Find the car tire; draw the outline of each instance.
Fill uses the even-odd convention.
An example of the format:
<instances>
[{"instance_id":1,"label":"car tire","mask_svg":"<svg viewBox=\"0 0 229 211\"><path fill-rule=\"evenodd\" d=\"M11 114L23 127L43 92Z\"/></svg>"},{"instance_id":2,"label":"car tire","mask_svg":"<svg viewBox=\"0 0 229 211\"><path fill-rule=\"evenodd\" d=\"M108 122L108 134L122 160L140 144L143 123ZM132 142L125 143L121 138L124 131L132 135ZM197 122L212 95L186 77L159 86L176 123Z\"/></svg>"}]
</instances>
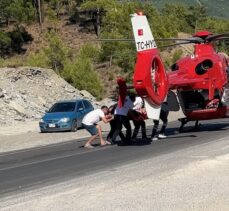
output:
<instances>
[{"instance_id":1,"label":"car tire","mask_svg":"<svg viewBox=\"0 0 229 211\"><path fill-rule=\"evenodd\" d=\"M40 129L40 130L41 133L45 133L46 131L42 129Z\"/></svg>"},{"instance_id":2,"label":"car tire","mask_svg":"<svg viewBox=\"0 0 229 211\"><path fill-rule=\"evenodd\" d=\"M76 132L78 128L77 127L77 121L75 120L73 120L71 130L72 132Z\"/></svg>"}]
</instances>

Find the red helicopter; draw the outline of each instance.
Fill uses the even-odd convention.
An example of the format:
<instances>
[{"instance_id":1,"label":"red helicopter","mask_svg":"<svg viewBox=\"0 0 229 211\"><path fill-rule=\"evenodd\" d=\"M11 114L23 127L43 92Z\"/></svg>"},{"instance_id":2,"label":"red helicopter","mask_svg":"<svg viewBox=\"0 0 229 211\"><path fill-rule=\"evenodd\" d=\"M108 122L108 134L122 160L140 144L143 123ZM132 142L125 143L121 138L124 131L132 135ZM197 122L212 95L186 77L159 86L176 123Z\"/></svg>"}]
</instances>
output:
<instances>
[{"instance_id":1,"label":"red helicopter","mask_svg":"<svg viewBox=\"0 0 229 211\"><path fill-rule=\"evenodd\" d=\"M178 111L180 106L185 117L179 119L181 122L180 131L182 131L185 124L189 121L196 121L195 127L198 127L198 121L229 117L229 60L226 54L216 52L213 42L222 40L229 39L229 33L214 35L207 31L200 31L193 35L193 37L185 39L174 39L182 42L175 44L185 44L194 43L194 51L192 55L180 59L172 66L170 71L166 71L146 17L141 12L136 14L131 15L131 19L137 52L137 58L133 78L133 84L136 91L144 100L148 117L154 119L159 119L160 109L161 105L172 91L173 95L170 95L169 104L170 110ZM126 94L124 83L120 78L117 83L121 84L120 95L120 100L122 100Z\"/></svg>"}]
</instances>

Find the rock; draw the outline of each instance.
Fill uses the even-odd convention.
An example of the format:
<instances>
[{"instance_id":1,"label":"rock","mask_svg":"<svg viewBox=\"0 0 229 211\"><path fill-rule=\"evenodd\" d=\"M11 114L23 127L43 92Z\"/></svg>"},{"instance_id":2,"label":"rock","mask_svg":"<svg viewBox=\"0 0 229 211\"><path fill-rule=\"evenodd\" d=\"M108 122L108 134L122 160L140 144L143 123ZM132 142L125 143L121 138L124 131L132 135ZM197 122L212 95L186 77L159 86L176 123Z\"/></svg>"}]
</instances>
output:
<instances>
[{"instance_id":1,"label":"rock","mask_svg":"<svg viewBox=\"0 0 229 211\"><path fill-rule=\"evenodd\" d=\"M4 103L9 104L11 102L9 100L5 99L4 98Z\"/></svg>"},{"instance_id":2,"label":"rock","mask_svg":"<svg viewBox=\"0 0 229 211\"><path fill-rule=\"evenodd\" d=\"M97 102L98 106L100 106L105 105L109 107L110 106L116 104L114 103L118 103L117 102L109 98L106 98L101 101Z\"/></svg>"},{"instance_id":3,"label":"rock","mask_svg":"<svg viewBox=\"0 0 229 211\"><path fill-rule=\"evenodd\" d=\"M52 83L48 81L43 84L46 86L52 87Z\"/></svg>"},{"instance_id":4,"label":"rock","mask_svg":"<svg viewBox=\"0 0 229 211\"><path fill-rule=\"evenodd\" d=\"M41 75L42 71L37 69L30 68L31 72L32 75L35 76L37 75Z\"/></svg>"},{"instance_id":5,"label":"rock","mask_svg":"<svg viewBox=\"0 0 229 211\"><path fill-rule=\"evenodd\" d=\"M4 98L5 95L2 89L0 89L0 98Z\"/></svg>"},{"instance_id":6,"label":"rock","mask_svg":"<svg viewBox=\"0 0 229 211\"><path fill-rule=\"evenodd\" d=\"M39 96L38 99L40 103L41 104L43 105L41 106L45 106L46 102L43 98Z\"/></svg>"},{"instance_id":7,"label":"rock","mask_svg":"<svg viewBox=\"0 0 229 211\"><path fill-rule=\"evenodd\" d=\"M29 93L25 90L23 90L19 92L23 95L25 95Z\"/></svg>"},{"instance_id":8,"label":"rock","mask_svg":"<svg viewBox=\"0 0 229 211\"><path fill-rule=\"evenodd\" d=\"M3 89L2 88L2 92L4 95L7 94L7 91Z\"/></svg>"},{"instance_id":9,"label":"rock","mask_svg":"<svg viewBox=\"0 0 229 211\"><path fill-rule=\"evenodd\" d=\"M80 93L80 95L86 98L91 99L95 99L89 92L85 90L81 90Z\"/></svg>"},{"instance_id":10,"label":"rock","mask_svg":"<svg viewBox=\"0 0 229 211\"><path fill-rule=\"evenodd\" d=\"M15 76L11 78L11 82L15 82L19 80L21 77L22 76L19 75Z\"/></svg>"},{"instance_id":11,"label":"rock","mask_svg":"<svg viewBox=\"0 0 229 211\"><path fill-rule=\"evenodd\" d=\"M41 115L38 114L33 117L37 120L41 119L42 115Z\"/></svg>"},{"instance_id":12,"label":"rock","mask_svg":"<svg viewBox=\"0 0 229 211\"><path fill-rule=\"evenodd\" d=\"M20 116L26 116L26 112L24 108L20 105L13 101L12 100L9 104L9 106L15 110Z\"/></svg>"},{"instance_id":13,"label":"rock","mask_svg":"<svg viewBox=\"0 0 229 211\"><path fill-rule=\"evenodd\" d=\"M67 87L65 87L64 90L69 93L74 93L75 91L75 89Z\"/></svg>"},{"instance_id":14,"label":"rock","mask_svg":"<svg viewBox=\"0 0 229 211\"><path fill-rule=\"evenodd\" d=\"M6 102L7 102L12 99L12 96L10 96L6 94L4 94L4 98Z\"/></svg>"},{"instance_id":15,"label":"rock","mask_svg":"<svg viewBox=\"0 0 229 211\"><path fill-rule=\"evenodd\" d=\"M15 117L14 120L19 121L24 121L24 120L20 115L19 117Z\"/></svg>"}]
</instances>

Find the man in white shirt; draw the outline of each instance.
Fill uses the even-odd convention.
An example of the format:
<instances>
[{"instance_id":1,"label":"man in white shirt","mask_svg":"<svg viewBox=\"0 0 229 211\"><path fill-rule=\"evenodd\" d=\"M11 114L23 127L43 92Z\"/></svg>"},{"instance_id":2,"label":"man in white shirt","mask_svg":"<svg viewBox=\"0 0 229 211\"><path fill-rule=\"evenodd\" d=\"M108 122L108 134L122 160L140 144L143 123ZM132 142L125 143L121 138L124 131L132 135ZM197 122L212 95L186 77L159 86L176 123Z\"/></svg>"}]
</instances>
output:
<instances>
[{"instance_id":1,"label":"man in white shirt","mask_svg":"<svg viewBox=\"0 0 229 211\"><path fill-rule=\"evenodd\" d=\"M98 135L100 139L100 145L103 146L111 143L108 143L110 142L104 140L102 136L101 126L97 124L98 122L102 120L104 123L108 123L113 118L106 118L106 115L110 114L107 106L102 106L101 109L97 109L92 111L85 115L82 121L82 126L92 135L89 139L84 146L84 147L89 148L94 148L91 144L96 138Z\"/></svg>"},{"instance_id":2,"label":"man in white shirt","mask_svg":"<svg viewBox=\"0 0 229 211\"><path fill-rule=\"evenodd\" d=\"M133 104L134 108L133 106L133 110L139 111L140 112L143 107L143 103L144 105L142 98L138 96L137 95Z\"/></svg>"},{"instance_id":3,"label":"man in white shirt","mask_svg":"<svg viewBox=\"0 0 229 211\"><path fill-rule=\"evenodd\" d=\"M144 108L143 109L144 105L143 101L141 97L137 96L133 104L134 105L133 109L130 114L132 114L129 116L131 116L135 127L133 131L132 139L136 139L138 133L140 128L141 128L142 135L142 139L147 139L146 130L146 126L145 121L146 115L147 117L146 112Z\"/></svg>"}]
</instances>

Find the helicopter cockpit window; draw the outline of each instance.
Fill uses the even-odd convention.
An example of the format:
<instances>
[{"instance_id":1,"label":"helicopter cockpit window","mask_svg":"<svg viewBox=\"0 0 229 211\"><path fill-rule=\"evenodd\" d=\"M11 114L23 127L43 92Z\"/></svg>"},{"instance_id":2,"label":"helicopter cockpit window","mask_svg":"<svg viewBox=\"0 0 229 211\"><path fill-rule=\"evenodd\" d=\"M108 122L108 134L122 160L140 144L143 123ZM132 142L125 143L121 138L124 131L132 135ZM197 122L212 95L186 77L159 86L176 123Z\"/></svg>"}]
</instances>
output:
<instances>
[{"instance_id":1,"label":"helicopter cockpit window","mask_svg":"<svg viewBox=\"0 0 229 211\"><path fill-rule=\"evenodd\" d=\"M208 70L209 69L213 67L213 62L211 60L207 59L203 61L196 66L195 70L196 74L201 75L205 74Z\"/></svg>"},{"instance_id":2,"label":"helicopter cockpit window","mask_svg":"<svg viewBox=\"0 0 229 211\"><path fill-rule=\"evenodd\" d=\"M172 72L173 71L175 71L179 70L179 67L177 63L174 63L171 67Z\"/></svg>"},{"instance_id":3,"label":"helicopter cockpit window","mask_svg":"<svg viewBox=\"0 0 229 211\"><path fill-rule=\"evenodd\" d=\"M226 72L229 76L229 60L226 60L226 66L227 64L226 71Z\"/></svg>"}]
</instances>

